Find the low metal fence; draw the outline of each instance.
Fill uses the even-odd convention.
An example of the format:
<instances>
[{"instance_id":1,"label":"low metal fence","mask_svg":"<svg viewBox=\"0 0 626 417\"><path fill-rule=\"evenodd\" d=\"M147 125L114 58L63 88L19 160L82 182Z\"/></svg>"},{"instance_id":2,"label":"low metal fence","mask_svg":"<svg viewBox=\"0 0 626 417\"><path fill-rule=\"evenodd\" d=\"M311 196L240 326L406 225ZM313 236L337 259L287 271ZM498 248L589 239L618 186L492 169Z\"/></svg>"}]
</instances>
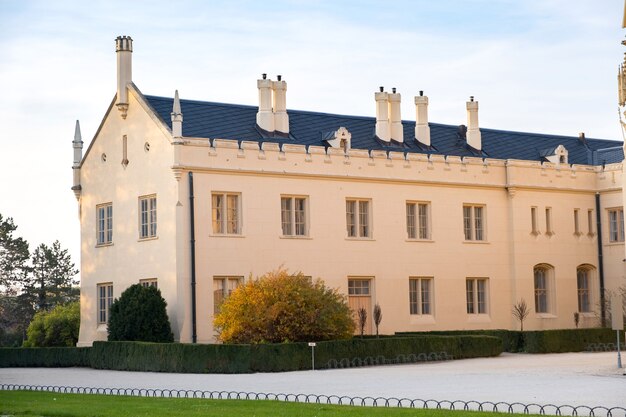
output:
<instances>
[{"instance_id":1,"label":"low metal fence","mask_svg":"<svg viewBox=\"0 0 626 417\"><path fill-rule=\"evenodd\" d=\"M577 405L531 404L481 401L418 399L400 398L345 396L332 395L247 392L227 391L210 391L166 389L84 387L0 384L0 390L16 390L39 391L69 394L84 394L117 395L147 397L212 399L219 400L258 400L279 401L301 403L326 404L377 407L399 407L421 409L434 409L468 411L477 411L565 416L620 417L626 417L626 407L613 407Z\"/></svg>"}]
</instances>

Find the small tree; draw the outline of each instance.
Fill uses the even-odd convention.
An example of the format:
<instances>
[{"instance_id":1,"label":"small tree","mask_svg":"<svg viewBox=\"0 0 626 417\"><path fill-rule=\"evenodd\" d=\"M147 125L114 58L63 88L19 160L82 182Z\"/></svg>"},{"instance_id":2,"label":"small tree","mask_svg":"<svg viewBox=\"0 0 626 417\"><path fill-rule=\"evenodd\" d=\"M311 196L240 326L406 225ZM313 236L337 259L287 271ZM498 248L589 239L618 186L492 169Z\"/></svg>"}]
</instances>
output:
<instances>
[{"instance_id":1,"label":"small tree","mask_svg":"<svg viewBox=\"0 0 626 417\"><path fill-rule=\"evenodd\" d=\"M75 346L78 340L79 327L80 323L80 305L78 301L64 305L58 305L50 311L42 310L35 314L27 330L27 338L24 342L24 347L68 347Z\"/></svg>"},{"instance_id":2,"label":"small tree","mask_svg":"<svg viewBox=\"0 0 626 417\"><path fill-rule=\"evenodd\" d=\"M357 311L358 322L361 336L362 338L364 335L365 328L367 321L367 312L365 308L364 307L360 307Z\"/></svg>"},{"instance_id":3,"label":"small tree","mask_svg":"<svg viewBox=\"0 0 626 417\"><path fill-rule=\"evenodd\" d=\"M577 328L579 327L580 317L580 313L578 312L574 312L573 315L575 326Z\"/></svg>"},{"instance_id":4,"label":"small tree","mask_svg":"<svg viewBox=\"0 0 626 417\"><path fill-rule=\"evenodd\" d=\"M140 284L134 284L125 290L118 299L114 300L110 308L110 314L108 326L108 341L135 341L158 342L173 342L173 336L166 310L166 303L158 289L153 286L144 286Z\"/></svg>"},{"instance_id":5,"label":"small tree","mask_svg":"<svg viewBox=\"0 0 626 417\"><path fill-rule=\"evenodd\" d=\"M521 331L523 331L523 323L525 319L526 319L530 312L526 303L523 297L520 301L513 306L512 313L515 318L520 321Z\"/></svg>"},{"instance_id":6,"label":"small tree","mask_svg":"<svg viewBox=\"0 0 626 417\"><path fill-rule=\"evenodd\" d=\"M379 326L382 320L383 315L382 314L382 310L379 304L377 303L376 302L373 312L373 316L374 322L376 329L376 336L378 339L379 335Z\"/></svg>"},{"instance_id":7,"label":"small tree","mask_svg":"<svg viewBox=\"0 0 626 417\"><path fill-rule=\"evenodd\" d=\"M279 269L256 279L252 279L235 289L222 303L214 320L214 324L219 333L218 338L225 343L272 343L328 340L350 338L354 330L354 324L345 296L340 294L337 290L326 287L322 280L312 280L300 273L294 275L283 269Z\"/></svg>"}]
</instances>

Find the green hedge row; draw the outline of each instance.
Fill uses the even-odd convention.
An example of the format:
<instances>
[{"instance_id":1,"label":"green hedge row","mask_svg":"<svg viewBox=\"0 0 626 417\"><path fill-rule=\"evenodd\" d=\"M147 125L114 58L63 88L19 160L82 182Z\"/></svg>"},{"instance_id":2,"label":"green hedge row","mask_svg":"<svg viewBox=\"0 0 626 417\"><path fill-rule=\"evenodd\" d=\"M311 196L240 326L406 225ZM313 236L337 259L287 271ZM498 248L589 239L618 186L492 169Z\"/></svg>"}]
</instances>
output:
<instances>
[{"instance_id":1,"label":"green hedge row","mask_svg":"<svg viewBox=\"0 0 626 417\"><path fill-rule=\"evenodd\" d=\"M501 338L503 345L503 350L507 352L548 353L577 352L586 350L587 346L592 343L616 343L616 331L606 328L590 328L588 329L568 329L533 331L485 330L464 330L420 332L400 332L395 335L402 336L443 335L486 335Z\"/></svg>"},{"instance_id":2,"label":"green hedge row","mask_svg":"<svg viewBox=\"0 0 626 417\"><path fill-rule=\"evenodd\" d=\"M305 343L242 345L183 344L177 343L164 344L137 342L95 342L91 348L0 348L0 367L19 366L47 367L66 366L88 366L99 369L188 373L229 373L278 372L311 369L311 348ZM399 355L440 353L444 352L457 358L466 358L496 356L502 352L501 339L487 336L420 336L416 337L395 337L376 339L355 339L338 341L318 342L315 351L316 368L325 368L331 358L335 360L384 356L389 359L394 359Z\"/></svg>"},{"instance_id":3,"label":"green hedge row","mask_svg":"<svg viewBox=\"0 0 626 417\"><path fill-rule=\"evenodd\" d=\"M71 347L50 347L46 348L0 348L0 367L71 367L75 366L86 367L90 366L91 354L91 348L85 347L81 348Z\"/></svg>"}]
</instances>

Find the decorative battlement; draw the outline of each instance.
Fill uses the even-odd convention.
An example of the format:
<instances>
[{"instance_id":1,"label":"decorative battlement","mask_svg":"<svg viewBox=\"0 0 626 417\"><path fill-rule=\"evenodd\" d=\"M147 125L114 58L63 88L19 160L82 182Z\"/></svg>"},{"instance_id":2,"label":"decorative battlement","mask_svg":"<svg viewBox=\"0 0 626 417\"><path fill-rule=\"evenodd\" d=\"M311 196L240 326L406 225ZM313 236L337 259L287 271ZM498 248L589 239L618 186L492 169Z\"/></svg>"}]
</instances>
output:
<instances>
[{"instance_id":1,"label":"decorative battlement","mask_svg":"<svg viewBox=\"0 0 626 417\"><path fill-rule=\"evenodd\" d=\"M228 139L215 139L185 138L179 167L197 170L236 170L240 172L254 172L269 174L318 176L399 182L415 182L453 184L471 187L505 188L510 187L588 192L613 188L613 177L621 174L621 164L612 164L603 166L572 165L547 162L436 155L382 150L348 149L309 145L311 146L270 142L240 141ZM231 162L239 158L236 168ZM604 172L613 172L608 177Z\"/></svg>"}]
</instances>

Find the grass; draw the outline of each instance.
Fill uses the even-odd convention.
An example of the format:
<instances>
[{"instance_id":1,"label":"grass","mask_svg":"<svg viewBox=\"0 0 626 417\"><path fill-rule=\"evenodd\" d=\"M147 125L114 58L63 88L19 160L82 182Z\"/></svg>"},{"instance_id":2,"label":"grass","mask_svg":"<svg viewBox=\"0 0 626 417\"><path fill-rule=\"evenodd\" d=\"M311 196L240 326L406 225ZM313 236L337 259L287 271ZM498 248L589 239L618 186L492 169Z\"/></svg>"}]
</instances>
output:
<instances>
[{"instance_id":1,"label":"grass","mask_svg":"<svg viewBox=\"0 0 626 417\"><path fill-rule=\"evenodd\" d=\"M23 391L0 391L0 416L92 417L115 417L168 416L239 417L249 416L260 417L311 417L402 416L425 417L464 416L479 417L516 416L512 414L485 412L454 411L426 409L359 407L268 401L236 400L215 400L183 398L154 398L122 396L79 394L64 394L45 392Z\"/></svg>"}]
</instances>

